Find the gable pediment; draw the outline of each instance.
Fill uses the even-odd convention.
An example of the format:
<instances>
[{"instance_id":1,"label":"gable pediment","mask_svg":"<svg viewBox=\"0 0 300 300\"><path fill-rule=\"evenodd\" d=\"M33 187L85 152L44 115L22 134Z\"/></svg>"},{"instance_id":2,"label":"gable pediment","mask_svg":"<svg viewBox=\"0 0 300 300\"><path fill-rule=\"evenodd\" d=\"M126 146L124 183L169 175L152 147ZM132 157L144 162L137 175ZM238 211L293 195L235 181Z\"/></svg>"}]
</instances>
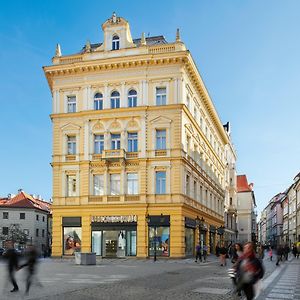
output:
<instances>
[{"instance_id":1,"label":"gable pediment","mask_svg":"<svg viewBox=\"0 0 300 300\"><path fill-rule=\"evenodd\" d=\"M78 125L73 123L69 123L61 127L61 130L64 131L79 131L81 128L82 127Z\"/></svg>"}]
</instances>

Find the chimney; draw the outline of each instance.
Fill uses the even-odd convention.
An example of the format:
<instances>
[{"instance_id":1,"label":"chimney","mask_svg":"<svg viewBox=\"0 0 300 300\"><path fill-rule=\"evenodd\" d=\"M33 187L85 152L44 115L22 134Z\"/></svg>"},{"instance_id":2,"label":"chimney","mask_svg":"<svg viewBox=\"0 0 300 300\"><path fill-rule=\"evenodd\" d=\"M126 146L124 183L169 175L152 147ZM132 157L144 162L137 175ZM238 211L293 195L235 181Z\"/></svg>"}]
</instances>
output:
<instances>
[{"instance_id":1,"label":"chimney","mask_svg":"<svg viewBox=\"0 0 300 300\"><path fill-rule=\"evenodd\" d=\"M18 194L22 192L24 190L21 188L19 189L18 190Z\"/></svg>"},{"instance_id":2,"label":"chimney","mask_svg":"<svg viewBox=\"0 0 300 300\"><path fill-rule=\"evenodd\" d=\"M12 195L11 194L10 192L7 196L8 200L10 200Z\"/></svg>"}]
</instances>

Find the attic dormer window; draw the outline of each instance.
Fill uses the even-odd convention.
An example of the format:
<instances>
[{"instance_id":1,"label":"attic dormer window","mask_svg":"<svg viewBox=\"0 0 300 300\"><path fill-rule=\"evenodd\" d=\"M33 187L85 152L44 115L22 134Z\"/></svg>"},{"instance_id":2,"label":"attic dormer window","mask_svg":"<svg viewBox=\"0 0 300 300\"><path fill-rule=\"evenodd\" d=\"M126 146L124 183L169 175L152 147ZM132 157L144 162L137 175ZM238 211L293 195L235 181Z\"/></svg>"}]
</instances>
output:
<instances>
[{"instance_id":1,"label":"attic dormer window","mask_svg":"<svg viewBox=\"0 0 300 300\"><path fill-rule=\"evenodd\" d=\"M112 50L118 50L120 47L120 40L118 35L114 35L112 39Z\"/></svg>"}]
</instances>

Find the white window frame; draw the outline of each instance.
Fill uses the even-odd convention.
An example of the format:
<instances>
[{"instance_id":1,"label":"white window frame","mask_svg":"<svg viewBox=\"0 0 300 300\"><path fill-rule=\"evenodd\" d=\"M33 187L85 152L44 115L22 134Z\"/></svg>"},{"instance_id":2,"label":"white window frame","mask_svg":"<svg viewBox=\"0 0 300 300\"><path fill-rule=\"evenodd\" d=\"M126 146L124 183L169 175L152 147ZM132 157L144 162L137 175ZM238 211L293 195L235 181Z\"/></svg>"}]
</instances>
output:
<instances>
[{"instance_id":1,"label":"white window frame","mask_svg":"<svg viewBox=\"0 0 300 300\"><path fill-rule=\"evenodd\" d=\"M159 195L168 193L167 192L167 172L162 170L156 170L155 173L155 194ZM157 177L158 173L164 173L165 175L165 177L160 179L160 178Z\"/></svg>"},{"instance_id":2,"label":"white window frame","mask_svg":"<svg viewBox=\"0 0 300 300\"><path fill-rule=\"evenodd\" d=\"M77 96L75 95L68 95L67 98L67 112L70 113L75 113L77 110Z\"/></svg>"},{"instance_id":3,"label":"white window frame","mask_svg":"<svg viewBox=\"0 0 300 300\"><path fill-rule=\"evenodd\" d=\"M112 38L112 50L119 50L120 48L120 37L116 34L114 34Z\"/></svg>"},{"instance_id":4,"label":"white window frame","mask_svg":"<svg viewBox=\"0 0 300 300\"><path fill-rule=\"evenodd\" d=\"M105 189L104 182L104 174L94 174L93 177L93 195L98 196L104 195L104 187Z\"/></svg>"},{"instance_id":5,"label":"white window frame","mask_svg":"<svg viewBox=\"0 0 300 300\"><path fill-rule=\"evenodd\" d=\"M160 86L159 88L159 86L155 88L155 104L156 106L160 106L167 105L167 87L165 86ZM166 90L163 92L158 92L161 90Z\"/></svg>"},{"instance_id":6,"label":"white window frame","mask_svg":"<svg viewBox=\"0 0 300 300\"><path fill-rule=\"evenodd\" d=\"M139 194L139 180L138 173L127 173L127 194L130 195L135 195ZM129 178L134 175L137 178Z\"/></svg>"},{"instance_id":7,"label":"white window frame","mask_svg":"<svg viewBox=\"0 0 300 300\"><path fill-rule=\"evenodd\" d=\"M97 92L96 94L95 92L94 99L94 110L103 110L103 94L99 92ZM100 97L96 95L101 95Z\"/></svg>"},{"instance_id":8,"label":"white window frame","mask_svg":"<svg viewBox=\"0 0 300 300\"><path fill-rule=\"evenodd\" d=\"M110 107L111 109L115 109L120 108L120 101L121 103L120 96L120 92L119 92L116 90L115 90L111 92L110 97ZM113 97L113 93L118 93L118 95L114 95Z\"/></svg>"},{"instance_id":9,"label":"white window frame","mask_svg":"<svg viewBox=\"0 0 300 300\"><path fill-rule=\"evenodd\" d=\"M67 155L76 155L77 153L77 140L76 135L74 135L70 134L72 135L67 135Z\"/></svg>"},{"instance_id":10,"label":"white window frame","mask_svg":"<svg viewBox=\"0 0 300 300\"><path fill-rule=\"evenodd\" d=\"M67 174L66 177L66 196L69 197L73 197L77 196L78 184L78 182L76 174Z\"/></svg>"},{"instance_id":11,"label":"white window frame","mask_svg":"<svg viewBox=\"0 0 300 300\"><path fill-rule=\"evenodd\" d=\"M111 141L110 145L110 149L113 150L121 149L121 134L119 133L111 133L110 136L110 141ZM116 135L120 136L118 138L114 137L113 139L113 136L118 136Z\"/></svg>"},{"instance_id":12,"label":"white window frame","mask_svg":"<svg viewBox=\"0 0 300 300\"><path fill-rule=\"evenodd\" d=\"M104 134L95 134L93 135L94 139L94 154L102 154L102 153L104 149L105 142L104 138ZM101 146L102 145L104 146Z\"/></svg>"},{"instance_id":13,"label":"white window frame","mask_svg":"<svg viewBox=\"0 0 300 300\"><path fill-rule=\"evenodd\" d=\"M167 148L167 129L163 128L163 129L156 128L155 131L155 149L158 150L166 150ZM165 132L165 136L158 136L158 132ZM157 146L160 144L160 147Z\"/></svg>"},{"instance_id":14,"label":"white window frame","mask_svg":"<svg viewBox=\"0 0 300 300\"><path fill-rule=\"evenodd\" d=\"M110 180L110 195L120 195L121 191L121 174L119 173L113 173L115 174L110 174L109 178ZM118 181L117 179L118 177Z\"/></svg>"},{"instance_id":15,"label":"white window frame","mask_svg":"<svg viewBox=\"0 0 300 300\"><path fill-rule=\"evenodd\" d=\"M127 96L128 102L128 107L136 107L137 105L137 91L134 89L130 89L128 92ZM135 92L135 94L130 95L130 92Z\"/></svg>"}]
</instances>

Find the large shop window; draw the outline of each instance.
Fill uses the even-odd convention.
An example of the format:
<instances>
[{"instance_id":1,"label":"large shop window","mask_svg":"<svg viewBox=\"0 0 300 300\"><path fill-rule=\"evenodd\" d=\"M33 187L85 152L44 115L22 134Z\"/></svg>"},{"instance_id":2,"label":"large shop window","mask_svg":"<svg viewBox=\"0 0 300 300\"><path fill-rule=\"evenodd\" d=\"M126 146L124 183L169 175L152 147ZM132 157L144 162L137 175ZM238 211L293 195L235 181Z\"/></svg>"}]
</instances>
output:
<instances>
[{"instance_id":1,"label":"large shop window","mask_svg":"<svg viewBox=\"0 0 300 300\"><path fill-rule=\"evenodd\" d=\"M170 231L169 227L160 227L153 226L149 227L149 254L150 256L154 256L155 250L157 256L169 256L169 245Z\"/></svg>"},{"instance_id":2,"label":"large shop window","mask_svg":"<svg viewBox=\"0 0 300 300\"><path fill-rule=\"evenodd\" d=\"M186 256L192 256L194 255L195 241L195 230L192 228L185 228L185 242L186 250L185 252Z\"/></svg>"},{"instance_id":3,"label":"large shop window","mask_svg":"<svg viewBox=\"0 0 300 300\"><path fill-rule=\"evenodd\" d=\"M81 242L82 234L81 221L81 217L63 217L62 221L63 229L63 251L64 255L74 255L75 252L80 252L81 250Z\"/></svg>"}]
</instances>

